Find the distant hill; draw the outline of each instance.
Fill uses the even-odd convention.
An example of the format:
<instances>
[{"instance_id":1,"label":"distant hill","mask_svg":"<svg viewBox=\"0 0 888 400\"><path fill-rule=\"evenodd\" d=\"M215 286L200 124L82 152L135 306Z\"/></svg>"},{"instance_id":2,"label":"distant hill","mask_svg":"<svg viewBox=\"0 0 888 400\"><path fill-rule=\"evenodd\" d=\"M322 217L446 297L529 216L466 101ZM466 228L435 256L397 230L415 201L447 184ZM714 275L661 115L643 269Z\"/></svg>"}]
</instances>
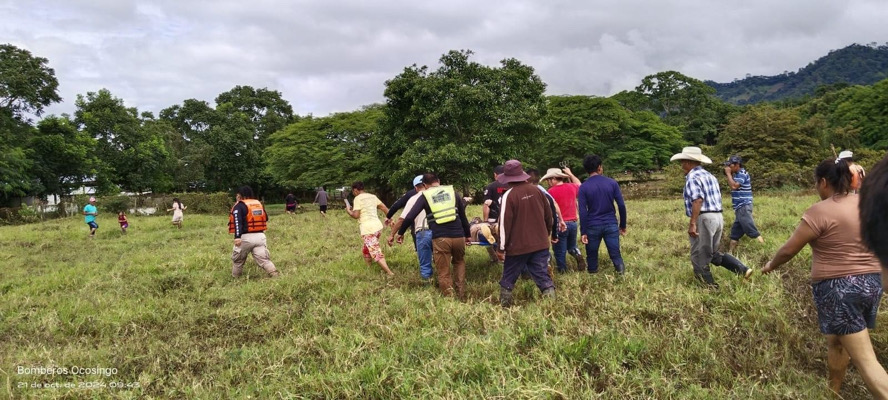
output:
<instances>
[{"instance_id":1,"label":"distant hill","mask_svg":"<svg viewBox=\"0 0 888 400\"><path fill-rule=\"evenodd\" d=\"M830 51L828 55L824 56L796 72L787 72L774 76L748 76L730 83L718 83L711 81L704 82L717 90L716 96L725 101L739 105L796 98L814 94L817 88L824 85L844 84L857 85L870 85L888 77L888 43L880 46L873 43L869 45L853 44L842 49Z\"/></svg>"}]
</instances>

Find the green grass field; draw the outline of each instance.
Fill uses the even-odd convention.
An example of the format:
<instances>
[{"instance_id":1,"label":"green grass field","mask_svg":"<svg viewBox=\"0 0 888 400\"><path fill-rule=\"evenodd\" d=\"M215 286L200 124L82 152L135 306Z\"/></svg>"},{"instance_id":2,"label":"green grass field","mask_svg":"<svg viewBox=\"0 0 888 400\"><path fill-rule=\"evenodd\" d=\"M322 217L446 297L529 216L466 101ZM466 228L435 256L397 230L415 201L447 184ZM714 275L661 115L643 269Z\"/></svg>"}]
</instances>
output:
<instances>
[{"instance_id":1,"label":"green grass field","mask_svg":"<svg viewBox=\"0 0 888 400\"><path fill-rule=\"evenodd\" d=\"M729 399L827 399L825 343L819 332L807 282L811 252L807 249L777 273L744 281L719 268L713 270L721 290L707 291L695 283L688 258L687 223L681 199L629 201L629 233L621 243L628 273L618 280L602 246L602 273L557 275L557 300L542 300L532 280L521 281L515 291L516 306L506 310L498 306L499 267L488 265L483 248L469 248L467 302L441 297L434 287L422 285L411 243L384 250L396 277L387 280L376 266L369 268L362 261L357 223L339 209L323 219L313 209L290 217L273 205L268 237L272 258L283 276L268 280L250 259L240 280L230 277L231 236L227 232L227 217L187 214L183 230L172 228L168 216L130 218L130 233L121 236L114 214L101 214L99 235L90 241L81 217L0 229L0 398L358 398ZM758 269L788 237L815 196L777 195L756 197L755 217L766 239L764 246L745 238L738 252L739 258ZM873 340L881 363L888 364L888 334L885 302ZM860 376L852 369L841 394L848 399L869 398ZM36 374L34 367L68 368L68 374ZM78 368L105 368L110 376L87 374ZM469 215L480 215L480 207L472 206ZM733 213L727 212L726 225L733 221Z\"/></svg>"}]
</instances>

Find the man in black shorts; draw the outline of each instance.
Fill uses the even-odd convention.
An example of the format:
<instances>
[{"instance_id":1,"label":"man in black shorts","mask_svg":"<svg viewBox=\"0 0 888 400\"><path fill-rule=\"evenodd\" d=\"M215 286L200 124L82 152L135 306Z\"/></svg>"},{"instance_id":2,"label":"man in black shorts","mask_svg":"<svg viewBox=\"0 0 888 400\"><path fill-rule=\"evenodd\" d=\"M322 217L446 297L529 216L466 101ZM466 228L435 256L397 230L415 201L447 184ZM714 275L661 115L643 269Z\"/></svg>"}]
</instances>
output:
<instances>
[{"instance_id":1,"label":"man in black shorts","mask_svg":"<svg viewBox=\"0 0 888 400\"><path fill-rule=\"evenodd\" d=\"M315 199L313 203L317 203L319 206L320 212L322 216L326 217L326 214L328 202L328 197L327 193L322 185L319 189L316 195Z\"/></svg>"}]
</instances>

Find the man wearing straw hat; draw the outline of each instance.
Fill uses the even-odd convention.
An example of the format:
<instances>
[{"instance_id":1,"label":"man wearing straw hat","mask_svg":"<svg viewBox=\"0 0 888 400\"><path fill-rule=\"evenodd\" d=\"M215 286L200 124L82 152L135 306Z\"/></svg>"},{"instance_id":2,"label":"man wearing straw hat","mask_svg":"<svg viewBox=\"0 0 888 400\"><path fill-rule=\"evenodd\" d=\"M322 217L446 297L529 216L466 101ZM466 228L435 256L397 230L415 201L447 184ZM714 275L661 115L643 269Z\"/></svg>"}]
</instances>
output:
<instances>
[{"instance_id":1,"label":"man wearing straw hat","mask_svg":"<svg viewBox=\"0 0 888 400\"><path fill-rule=\"evenodd\" d=\"M702 154L702 150L698 147L684 147L682 152L671 157L671 161L680 160L682 169L686 176L686 182L683 193L686 214L690 219L688 230L691 248L691 260L696 278L711 288L718 288L718 284L714 280L709 267L710 263L723 267L737 274L748 278L752 273L752 269L744 265L737 259L730 255L718 251L724 225L721 195L718 180L701 166L704 163L708 164L712 162L710 158Z\"/></svg>"}]
</instances>

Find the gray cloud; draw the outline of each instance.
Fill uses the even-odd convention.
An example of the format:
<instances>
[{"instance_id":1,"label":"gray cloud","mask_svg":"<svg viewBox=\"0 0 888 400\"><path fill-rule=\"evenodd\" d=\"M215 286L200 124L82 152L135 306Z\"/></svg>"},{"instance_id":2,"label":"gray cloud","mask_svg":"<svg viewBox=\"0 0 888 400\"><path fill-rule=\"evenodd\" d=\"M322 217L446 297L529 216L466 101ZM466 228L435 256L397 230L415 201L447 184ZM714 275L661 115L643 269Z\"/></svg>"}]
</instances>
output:
<instances>
[{"instance_id":1,"label":"gray cloud","mask_svg":"<svg viewBox=\"0 0 888 400\"><path fill-rule=\"evenodd\" d=\"M472 49L477 61L492 65L512 56L535 68L552 94L587 94L604 96L634 88L645 75L673 68L698 79L729 81L749 73L767 75L796 70L833 49L852 44L888 41L888 8L879 0L788 0L780 2L753 0L735 4L702 0L663 2L632 0L620 2L563 0L549 1L477 1L419 2L402 0L382 2L348 1L219 1L49 0L37 4L0 0L0 42L11 42L49 60L58 77L64 102L49 108L49 113L73 112L75 95L106 88L140 110L156 112L190 97L212 102L216 95L240 84L279 90L299 114L325 115L331 112L355 110L363 105L383 101L384 82L414 63L436 68L438 58L450 49Z\"/></svg>"}]
</instances>

